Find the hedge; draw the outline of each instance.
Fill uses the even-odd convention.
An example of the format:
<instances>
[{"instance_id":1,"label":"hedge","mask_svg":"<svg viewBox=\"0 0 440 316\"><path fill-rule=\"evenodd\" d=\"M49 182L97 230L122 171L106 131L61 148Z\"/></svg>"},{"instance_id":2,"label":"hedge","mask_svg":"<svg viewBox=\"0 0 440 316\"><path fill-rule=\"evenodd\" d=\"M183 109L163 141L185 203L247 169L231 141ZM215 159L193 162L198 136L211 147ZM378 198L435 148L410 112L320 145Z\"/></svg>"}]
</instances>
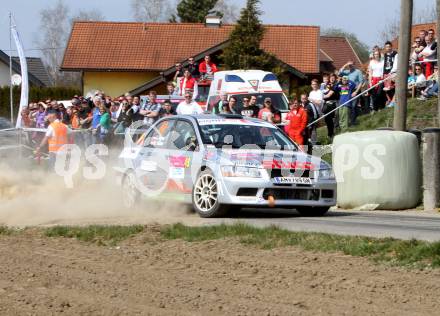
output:
<instances>
[{"instance_id":1,"label":"hedge","mask_svg":"<svg viewBox=\"0 0 440 316\"><path fill-rule=\"evenodd\" d=\"M80 95L82 91L76 88L66 87L36 87L34 86L29 88L29 102L36 102L48 99L49 98L59 100L69 100L75 95ZM0 87L0 117L10 118L10 91L9 86ZM13 94L14 117L16 117L18 110L20 100L21 92L21 87L13 87Z\"/></svg>"}]
</instances>

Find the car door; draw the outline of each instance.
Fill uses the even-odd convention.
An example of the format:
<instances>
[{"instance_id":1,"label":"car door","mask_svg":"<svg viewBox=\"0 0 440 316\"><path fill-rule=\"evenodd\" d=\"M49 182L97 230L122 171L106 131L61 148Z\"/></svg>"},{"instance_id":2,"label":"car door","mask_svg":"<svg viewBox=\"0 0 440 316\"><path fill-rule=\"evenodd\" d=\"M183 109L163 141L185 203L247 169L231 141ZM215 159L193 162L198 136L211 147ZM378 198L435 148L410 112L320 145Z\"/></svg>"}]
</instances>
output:
<instances>
[{"instance_id":1,"label":"car door","mask_svg":"<svg viewBox=\"0 0 440 316\"><path fill-rule=\"evenodd\" d=\"M166 119L159 122L155 125L152 128L145 138L143 145L139 153L139 157L137 169L139 172L141 182L147 189L155 191L162 191L165 189L168 176L168 165L166 161L168 154L167 142L175 123L175 119Z\"/></svg>"},{"instance_id":2,"label":"car door","mask_svg":"<svg viewBox=\"0 0 440 316\"><path fill-rule=\"evenodd\" d=\"M199 145L199 140L192 122L190 120L180 119L175 124L173 132L169 139L169 145L168 160L170 168L169 171L169 179L173 186L173 189L185 193L191 193L193 181L191 176L192 167L194 163L194 159L200 151Z\"/></svg>"}]
</instances>

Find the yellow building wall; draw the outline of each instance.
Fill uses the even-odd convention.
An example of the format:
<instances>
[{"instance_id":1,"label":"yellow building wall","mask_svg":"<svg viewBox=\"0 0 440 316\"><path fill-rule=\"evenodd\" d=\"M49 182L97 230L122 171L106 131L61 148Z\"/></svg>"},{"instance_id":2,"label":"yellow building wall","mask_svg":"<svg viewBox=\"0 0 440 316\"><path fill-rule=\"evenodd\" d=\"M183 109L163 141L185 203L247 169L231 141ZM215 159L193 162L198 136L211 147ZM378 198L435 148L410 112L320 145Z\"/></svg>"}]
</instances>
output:
<instances>
[{"instance_id":1,"label":"yellow building wall","mask_svg":"<svg viewBox=\"0 0 440 316\"><path fill-rule=\"evenodd\" d=\"M157 72L87 72L85 71L83 75L83 91L84 95L90 92L94 92L96 90L100 90L104 91L106 95L113 97L117 97L142 85L151 80L160 74Z\"/></svg>"}]
</instances>

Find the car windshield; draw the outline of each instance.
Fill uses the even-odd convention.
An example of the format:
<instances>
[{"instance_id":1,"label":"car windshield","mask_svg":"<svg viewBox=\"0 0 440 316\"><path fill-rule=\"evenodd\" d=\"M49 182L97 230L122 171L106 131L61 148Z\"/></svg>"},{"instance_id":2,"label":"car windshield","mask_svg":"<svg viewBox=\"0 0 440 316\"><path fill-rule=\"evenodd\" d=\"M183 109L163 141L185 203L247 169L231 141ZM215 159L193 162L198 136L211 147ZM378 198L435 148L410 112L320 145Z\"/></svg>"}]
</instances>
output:
<instances>
[{"instance_id":1,"label":"car windshield","mask_svg":"<svg viewBox=\"0 0 440 316\"><path fill-rule=\"evenodd\" d=\"M288 104L286 99L282 93L260 93L256 94L243 94L233 95L237 100L238 105L241 106L243 105L243 98L245 97L249 98L256 95L257 99L256 103L261 109L263 106L265 97L266 98L271 98L272 103L276 109L281 110L288 110Z\"/></svg>"},{"instance_id":2,"label":"car windshield","mask_svg":"<svg viewBox=\"0 0 440 316\"><path fill-rule=\"evenodd\" d=\"M232 146L232 148L240 148L243 146L251 147L250 145L257 146L263 149L293 150L297 150L297 146L281 131L275 127L269 127L261 125L236 124L208 124L206 125L200 125L201 134L204 144L211 144L218 148L225 146Z\"/></svg>"}]
</instances>

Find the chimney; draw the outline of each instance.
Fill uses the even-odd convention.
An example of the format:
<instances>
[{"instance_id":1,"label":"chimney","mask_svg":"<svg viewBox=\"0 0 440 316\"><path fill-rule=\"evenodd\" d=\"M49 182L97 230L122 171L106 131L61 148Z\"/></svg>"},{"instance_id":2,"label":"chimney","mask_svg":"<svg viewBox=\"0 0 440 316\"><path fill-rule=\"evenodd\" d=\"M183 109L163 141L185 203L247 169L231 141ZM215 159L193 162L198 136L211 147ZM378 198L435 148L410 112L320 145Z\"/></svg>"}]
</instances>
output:
<instances>
[{"instance_id":1,"label":"chimney","mask_svg":"<svg viewBox=\"0 0 440 316\"><path fill-rule=\"evenodd\" d=\"M222 20L221 17L214 15L208 15L206 18L205 22L205 26L208 27L218 28L221 27Z\"/></svg>"}]
</instances>

